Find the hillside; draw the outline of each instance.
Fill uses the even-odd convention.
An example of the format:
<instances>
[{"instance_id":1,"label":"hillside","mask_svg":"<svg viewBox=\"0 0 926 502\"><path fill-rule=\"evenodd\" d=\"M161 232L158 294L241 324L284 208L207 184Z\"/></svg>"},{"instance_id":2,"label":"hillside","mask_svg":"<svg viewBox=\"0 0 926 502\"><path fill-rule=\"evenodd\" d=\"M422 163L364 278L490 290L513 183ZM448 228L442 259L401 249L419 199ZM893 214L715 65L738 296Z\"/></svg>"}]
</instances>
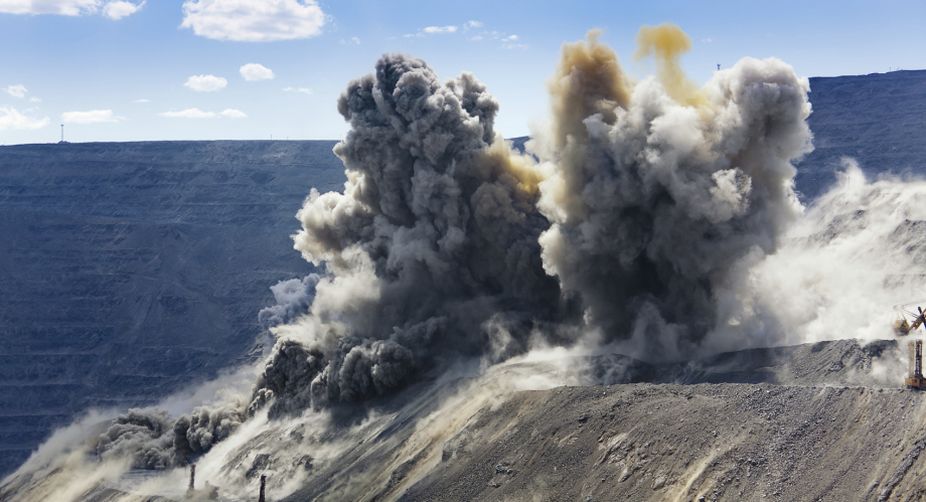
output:
<instances>
[{"instance_id":1,"label":"hillside","mask_svg":"<svg viewBox=\"0 0 926 502\"><path fill-rule=\"evenodd\" d=\"M293 250L289 236L298 227L294 216L311 186L332 190L340 185L344 174L331 152L332 142L156 142L142 143L40 145L0 147L0 269L0 434L0 474L15 467L56 427L87 407L123 407L152 401L186 383L207 377L246 353L260 331L256 312L274 301L268 287L281 280L305 276L312 268Z\"/></svg>"},{"instance_id":2,"label":"hillside","mask_svg":"<svg viewBox=\"0 0 926 502\"><path fill-rule=\"evenodd\" d=\"M810 79L810 98L813 108L809 123L814 135L814 151L801 162L796 180L798 188L806 200L812 200L834 180L833 171L839 168L842 157L847 156L857 159L866 173L874 175L885 172L898 174L923 172L926 168L926 70L911 70L858 76L816 77Z\"/></svg>"},{"instance_id":3,"label":"hillside","mask_svg":"<svg viewBox=\"0 0 926 502\"><path fill-rule=\"evenodd\" d=\"M925 494L920 480L924 472L919 454L926 443L926 424L922 417L926 401L921 394L895 389L885 390L860 387L816 387L743 384L639 385L608 387L569 387L522 393L478 418L465 435L472 440L446 454L451 457L405 494L406 500L656 500L920 500Z\"/></svg>"}]
</instances>

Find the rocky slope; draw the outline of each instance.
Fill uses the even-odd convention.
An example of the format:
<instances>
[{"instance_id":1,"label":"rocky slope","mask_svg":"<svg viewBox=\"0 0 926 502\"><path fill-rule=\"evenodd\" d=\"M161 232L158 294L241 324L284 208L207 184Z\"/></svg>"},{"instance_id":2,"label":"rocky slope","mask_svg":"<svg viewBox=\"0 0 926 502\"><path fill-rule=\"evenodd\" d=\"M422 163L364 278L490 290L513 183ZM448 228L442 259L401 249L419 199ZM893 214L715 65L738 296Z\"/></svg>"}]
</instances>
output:
<instances>
[{"instance_id":1,"label":"rocky slope","mask_svg":"<svg viewBox=\"0 0 926 502\"><path fill-rule=\"evenodd\" d=\"M833 386L783 386L763 384L636 385L601 387L569 387L521 393L478 418L471 427L461 432L468 440L446 450L444 462L402 496L407 500L802 500L921 500L926 494L921 479L925 469L919 455L926 444L926 401L921 393L897 389Z\"/></svg>"},{"instance_id":2,"label":"rocky slope","mask_svg":"<svg viewBox=\"0 0 926 502\"><path fill-rule=\"evenodd\" d=\"M922 394L897 387L903 372L902 352L892 340L866 344L845 340L790 347L741 351L687 364L654 366L613 355L576 358L553 366L541 361L512 363L492 371L484 383L468 388L462 382L454 398L413 398L384 424L369 431L363 439L328 461L320 457L303 486L285 500L700 500L856 500L917 494L919 469L912 466L926 440L925 401ZM516 388L552 382L575 369L582 369L568 379L583 383L610 377L611 386L569 386L519 392ZM266 470L278 484L286 477L270 461ZM602 371L625 367L625 372Z\"/></svg>"},{"instance_id":3,"label":"rocky slope","mask_svg":"<svg viewBox=\"0 0 926 502\"><path fill-rule=\"evenodd\" d=\"M464 368L418 384L360 414L340 409L336 420L325 412L274 420L259 417L197 462L202 496L206 482L216 487L217 500L252 500L257 490L257 473L267 474L269 500L835 500L912 500L926 495L918 480L924 469L918 459L926 441L926 396L898 386L904 372L904 354L895 341L860 342L843 340L796 346L733 352L689 363L653 365L612 354L589 356L559 352L519 359L472 374ZM31 500L67 492L83 501L188 500L186 470L98 475L112 466L76 463L65 469L17 475L0 483L0 500ZM88 468L86 484L75 484L73 477Z\"/></svg>"},{"instance_id":4,"label":"rocky slope","mask_svg":"<svg viewBox=\"0 0 926 502\"><path fill-rule=\"evenodd\" d=\"M331 151L332 142L156 142L150 143L31 145L0 148L0 322L0 475L16 466L56 427L88 407L130 406L153 401L182 385L206 377L244 355L260 332L256 312L274 301L268 288L280 280L303 276L312 269L293 249L289 236L298 227L294 216L311 186L333 190L344 178Z\"/></svg>"},{"instance_id":5,"label":"rocky slope","mask_svg":"<svg viewBox=\"0 0 926 502\"><path fill-rule=\"evenodd\" d=\"M812 200L834 181L833 171L840 168L841 158L848 156L858 160L866 173L873 175L886 172L900 173L922 173L926 167L926 70L909 70L877 74L831 77L816 77L810 79L813 112L808 121L814 135L814 152L801 162L796 180L798 189L805 200Z\"/></svg>"}]
</instances>

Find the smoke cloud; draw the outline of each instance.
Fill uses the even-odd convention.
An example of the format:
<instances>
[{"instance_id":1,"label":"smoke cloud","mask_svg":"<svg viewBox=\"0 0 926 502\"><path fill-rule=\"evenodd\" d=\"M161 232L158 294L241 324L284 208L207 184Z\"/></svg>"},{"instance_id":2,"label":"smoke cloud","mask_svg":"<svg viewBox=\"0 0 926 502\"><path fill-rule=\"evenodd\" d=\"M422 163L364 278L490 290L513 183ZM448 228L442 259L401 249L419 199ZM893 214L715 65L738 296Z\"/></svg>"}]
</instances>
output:
<instances>
[{"instance_id":1,"label":"smoke cloud","mask_svg":"<svg viewBox=\"0 0 926 502\"><path fill-rule=\"evenodd\" d=\"M381 396L405 385L412 377L459 358L484 357L494 362L525 351L532 336L567 345L592 333L607 341L623 341L624 350L644 359L673 359L710 350L709 333L726 320L718 318L718 301L731 286L742 261L754 262L777 249L781 235L802 210L793 190L794 160L810 150L808 84L781 61L745 59L729 70L719 71L703 89L697 89L682 74L677 58L691 46L686 34L673 25L641 29L638 56L656 56L660 76L633 83L622 73L617 56L591 33L588 41L567 45L550 87L553 116L548 133L539 133L529 146L535 157L518 155L493 131L498 102L468 73L442 85L424 61L392 54L379 60L374 74L350 83L337 106L352 129L334 151L343 160L347 179L343 192L311 193L298 216L302 224L294 245L314 265L327 267L328 274L318 279L308 316L276 330L281 339L258 384L249 413L272 401L271 415ZM263 318L285 319L286 307L277 307Z\"/></svg>"},{"instance_id":2,"label":"smoke cloud","mask_svg":"<svg viewBox=\"0 0 926 502\"><path fill-rule=\"evenodd\" d=\"M592 52L608 62L614 57L597 43L594 33L585 44L567 46L551 88L555 109L582 110L582 113L554 114L551 133L539 136L534 148L550 176L540 184L541 198L537 206L552 225L540 237L545 270L558 278L563 294L577 298L584 310L584 326L598 330L606 340L633 340L622 345L625 351L647 360L684 357L703 351L705 340L718 323L716 305L742 260L756 261L778 249L782 234L802 211L793 190L794 160L810 150L811 135L805 121L810 111L807 80L797 78L791 68L778 60L744 59L728 70L718 71L697 95L704 97L694 101L674 58L689 45L683 33L673 26L641 30L641 54L653 53L663 59L660 78L638 81L626 98L621 87L611 84L623 80L618 70L603 75L601 65L578 65L571 62Z\"/></svg>"},{"instance_id":3,"label":"smoke cloud","mask_svg":"<svg viewBox=\"0 0 926 502\"><path fill-rule=\"evenodd\" d=\"M171 421L165 412L155 409L132 409L112 421L106 431L99 435L94 446L94 454L103 460L125 458L131 459L131 467L138 469L163 469L185 465L209 450L212 446L226 438L241 424L244 415L234 406L220 406L215 408L199 407L190 414Z\"/></svg>"},{"instance_id":4,"label":"smoke cloud","mask_svg":"<svg viewBox=\"0 0 926 502\"><path fill-rule=\"evenodd\" d=\"M725 315L742 320L742 324L765 333L769 340L788 344L847 338L874 339L894 338L891 326L901 313L891 307L907 304L906 309L915 311L917 306L926 306L922 293L924 277L919 271L926 254L926 211L921 202L926 195L926 181L885 174L874 180L867 179L855 161L845 158L842 172L837 173L837 183L810 206L803 217L789 229L778 252L743 273L734 300L724 304ZM739 330L731 330L730 338L740 336ZM904 374L902 363L895 375Z\"/></svg>"},{"instance_id":5,"label":"smoke cloud","mask_svg":"<svg viewBox=\"0 0 926 502\"><path fill-rule=\"evenodd\" d=\"M270 288L275 300L276 304L263 309L259 312L258 319L261 325L266 328L270 328L293 321L297 316L307 313L315 293L315 287L321 277L316 274L311 274L301 279L291 279L280 282Z\"/></svg>"},{"instance_id":6,"label":"smoke cloud","mask_svg":"<svg viewBox=\"0 0 926 502\"><path fill-rule=\"evenodd\" d=\"M325 265L329 273L318 281L309 317L286 330L294 339L280 344L261 380L256 402L288 396L313 405L357 401L386 393L403 385L413 374L429 370L441 361L483 354L495 332L487 323L506 325L508 352L520 352L534 327L557 316L558 286L542 269L537 238L547 225L536 207L540 174L529 158L515 153L493 129L498 104L472 75L466 74L444 84L422 60L389 54L376 63L376 73L350 83L337 105L352 129L334 151L345 164L347 180L343 192L320 194L313 190L298 216L303 228L295 237L295 247L314 265Z\"/></svg>"},{"instance_id":7,"label":"smoke cloud","mask_svg":"<svg viewBox=\"0 0 926 502\"><path fill-rule=\"evenodd\" d=\"M690 105L704 105L704 95L700 93L695 84L689 81L685 75L680 63L680 56L691 49L691 43L689 37L677 26L669 24L664 24L655 27L645 26L640 29L637 39L638 47L635 57L639 59L651 56L656 58L659 70L659 79L668 94L677 102Z\"/></svg>"}]
</instances>

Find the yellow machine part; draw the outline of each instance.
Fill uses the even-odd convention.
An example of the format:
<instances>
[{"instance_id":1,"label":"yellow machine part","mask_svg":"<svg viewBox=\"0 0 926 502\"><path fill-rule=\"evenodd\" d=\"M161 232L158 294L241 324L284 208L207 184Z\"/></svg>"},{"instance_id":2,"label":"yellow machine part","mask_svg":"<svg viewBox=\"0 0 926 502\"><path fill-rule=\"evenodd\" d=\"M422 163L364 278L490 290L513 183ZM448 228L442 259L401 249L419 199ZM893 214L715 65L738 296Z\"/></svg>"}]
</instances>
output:
<instances>
[{"instance_id":1,"label":"yellow machine part","mask_svg":"<svg viewBox=\"0 0 926 502\"><path fill-rule=\"evenodd\" d=\"M910 388L921 390L926 389L926 378L921 377L909 376L905 378L905 385Z\"/></svg>"}]
</instances>

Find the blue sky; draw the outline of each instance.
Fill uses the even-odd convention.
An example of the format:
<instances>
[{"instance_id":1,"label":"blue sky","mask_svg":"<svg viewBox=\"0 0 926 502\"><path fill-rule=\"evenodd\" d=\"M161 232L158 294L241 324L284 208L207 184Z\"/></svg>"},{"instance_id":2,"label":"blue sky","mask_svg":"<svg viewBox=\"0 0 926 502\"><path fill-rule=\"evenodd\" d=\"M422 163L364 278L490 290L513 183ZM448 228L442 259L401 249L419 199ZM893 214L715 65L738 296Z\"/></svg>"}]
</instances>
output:
<instances>
[{"instance_id":1,"label":"blue sky","mask_svg":"<svg viewBox=\"0 0 926 502\"><path fill-rule=\"evenodd\" d=\"M101 141L206 139L337 139L347 129L336 110L336 98L349 80L368 73L383 52L404 52L426 59L445 80L467 70L476 74L502 103L497 129L507 136L522 135L547 115L546 80L554 69L561 43L581 39L589 28L603 28L603 40L616 49L627 72L641 78L652 71L651 63L633 60L635 34L641 25L674 22L691 36L693 49L682 61L694 81L707 80L717 63L727 66L744 56L782 58L808 77L926 68L926 2L918 1L634 1L485 1L339 0L313 2L304 0L111 0L0 0L0 144L56 141L63 120L70 141ZM272 79L246 81L240 69L244 64L258 64L272 72ZM269 76L265 69L257 68L249 77Z\"/></svg>"}]
</instances>

